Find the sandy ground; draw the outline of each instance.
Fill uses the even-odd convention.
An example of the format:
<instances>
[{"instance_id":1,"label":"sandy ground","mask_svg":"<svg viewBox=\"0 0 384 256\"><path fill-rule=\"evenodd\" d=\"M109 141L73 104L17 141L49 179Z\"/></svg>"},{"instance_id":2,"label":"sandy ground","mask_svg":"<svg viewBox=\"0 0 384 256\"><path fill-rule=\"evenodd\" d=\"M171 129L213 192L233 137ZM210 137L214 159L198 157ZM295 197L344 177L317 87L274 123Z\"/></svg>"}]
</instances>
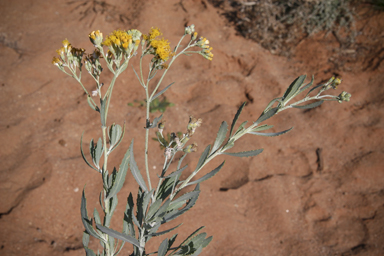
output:
<instances>
[{"instance_id":1,"label":"sandy ground","mask_svg":"<svg viewBox=\"0 0 384 256\"><path fill-rule=\"evenodd\" d=\"M80 217L81 191L85 184L89 211L98 205L98 195L102 185L99 175L84 164L79 153L79 140L83 130L86 149L91 138L98 138L100 133L98 116L89 108L80 86L52 65L51 60L65 37L75 46L90 49L94 48L88 40L88 32L99 29L106 35L117 28L128 29L136 28L145 33L153 26L159 27L173 46L184 32L184 25L194 24L199 34L208 38L215 54L212 63L197 55L181 57L168 73L163 85L176 82L167 92L167 99L174 104L165 114L167 125L165 132L183 131L190 115L203 119L203 124L193 138L200 146L198 152L188 156L187 161L195 165L205 145L212 143L222 120L230 122L242 102L249 101L239 121L255 121L270 99L280 96L293 79L302 74L314 75L317 82L327 79L337 72L344 81L334 94L346 90L352 94L352 102L340 104L332 102L310 111L296 110L284 111L267 124L274 124L277 131L294 127L290 133L276 138L248 137L237 144L237 151L264 148L264 152L256 158L227 158L224 168L213 178L202 184L202 193L195 207L173 223L184 223L178 230L180 240L202 225L206 226L205 231L215 238L201 255L314 255L354 255L375 256L384 255L384 188L383 137L384 67L366 71L356 68L351 71L334 70L327 59L337 46L334 38L310 38L298 44L295 56L289 59L270 54L256 43L240 37L219 12L205 0L194 1L154 1L112 0L104 2L82 1L5 0L0 2L0 102L1 106L0 135L1 146L0 189L1 193L0 216L0 255L85 255L81 241L83 228ZM128 102L145 99L145 93L135 79L133 72L129 70L117 83L111 104L109 122L127 123L127 133L121 145L109 162L117 165L134 137L137 164L143 169L144 135L144 108L126 106ZM137 184L129 175L119 197L120 203L111 226L119 229L128 191L137 191ZM163 156L156 142L151 141L150 167L153 181L161 168ZM150 241L148 251L156 251L161 238ZM95 87L89 77L84 76L84 83L89 91ZM206 172L218 165L225 157L220 157L210 163ZM97 248L97 241L91 240L91 247ZM126 255L133 249L125 245Z\"/></svg>"}]
</instances>

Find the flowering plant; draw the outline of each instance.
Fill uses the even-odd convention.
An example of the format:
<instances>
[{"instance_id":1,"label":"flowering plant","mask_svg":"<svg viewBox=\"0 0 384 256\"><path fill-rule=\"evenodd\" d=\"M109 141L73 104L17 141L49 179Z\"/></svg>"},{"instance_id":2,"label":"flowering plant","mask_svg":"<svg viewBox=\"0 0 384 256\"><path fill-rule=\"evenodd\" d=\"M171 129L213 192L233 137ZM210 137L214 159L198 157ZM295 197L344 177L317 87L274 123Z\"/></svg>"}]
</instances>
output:
<instances>
[{"instance_id":1,"label":"flowering plant","mask_svg":"<svg viewBox=\"0 0 384 256\"><path fill-rule=\"evenodd\" d=\"M96 50L86 55L84 49L72 47L68 40L63 40L63 47L56 51L60 57L54 57L52 63L65 73L78 81L86 94L89 105L92 109L100 114L102 137L96 142L92 139L90 143L90 153L92 162L88 160L83 150L81 137L81 154L87 165L102 175L103 187L100 196L100 204L103 211L103 220L97 210L93 210L93 217L89 217L86 205L85 193L83 189L81 204L81 217L85 230L83 234L83 243L87 256L99 255L110 256L119 254L126 242L133 245L133 256L142 256L156 253L161 256L170 255L198 255L211 241L212 237L207 238L201 227L187 237L183 242L175 245L177 234L163 240L155 252L146 252L146 244L151 238L163 235L176 229L179 225L170 229L158 231L162 225L171 221L183 214L194 206L200 193L200 183L214 176L223 167L224 161L213 170L198 179L193 179L207 163L217 156L222 155L241 157L249 157L259 155L264 149L233 153L226 152L234 146L236 141L246 134L265 136L277 136L286 133L292 129L274 133L261 132L272 128L272 125L260 124L285 109L294 108L306 109L317 107L325 101L349 101L351 94L344 92L337 96L322 93L339 85L342 80L332 77L327 83L313 86L313 78L308 84L304 85L305 76L300 76L292 82L282 97L274 99L268 104L258 119L248 126L246 121L236 127L237 121L246 103L241 105L234 117L230 126L223 120L213 145L208 145L202 153L194 170L185 180L181 180L181 174L189 167L182 164L187 154L196 151L197 145L187 143L203 121L191 116L187 125L185 133L171 134L167 139L163 134L164 124L161 120L163 115L150 120L150 104L171 87L173 83L159 90L165 75L176 59L181 55L199 54L211 61L213 57L212 50L207 39L202 37L198 38L193 24L185 28L184 34L172 51L169 42L163 38L159 39L162 34L158 28L152 28L148 34L144 35L139 31L134 29L126 31L116 30L104 39L101 31L94 31L88 35ZM140 59L139 72L134 71L139 82L146 94L145 153L145 162L146 182L134 158L133 139L118 169L108 167L108 157L121 142L125 133L125 125L111 124L108 128L107 123L108 112L114 86L119 75L126 70L130 59L139 55ZM135 205L132 193L128 195L126 208L123 218L122 232L111 229L110 224L117 205L117 194L122 187L129 168L139 187ZM150 129L157 129L156 136L164 151L164 161L162 169L158 176L157 186L152 187L148 165L148 139ZM100 62L101 57L105 60L106 66L114 76L103 96L101 89L104 85L99 79L103 69ZM89 93L81 81L81 75L84 67L97 84L95 90ZM96 253L88 247L90 235L99 240L104 250ZM146 55L151 56L148 74L144 77L143 60ZM179 151L182 155L178 161L177 168L169 173L170 166ZM162 74L151 92L150 83L157 74ZM292 103L291 100L309 88L309 90L303 98ZM180 44L188 35L190 39L184 48ZM193 185L195 189L183 194L183 189ZM92 98L99 97L99 104ZM141 56L137 53L141 49Z\"/></svg>"}]
</instances>

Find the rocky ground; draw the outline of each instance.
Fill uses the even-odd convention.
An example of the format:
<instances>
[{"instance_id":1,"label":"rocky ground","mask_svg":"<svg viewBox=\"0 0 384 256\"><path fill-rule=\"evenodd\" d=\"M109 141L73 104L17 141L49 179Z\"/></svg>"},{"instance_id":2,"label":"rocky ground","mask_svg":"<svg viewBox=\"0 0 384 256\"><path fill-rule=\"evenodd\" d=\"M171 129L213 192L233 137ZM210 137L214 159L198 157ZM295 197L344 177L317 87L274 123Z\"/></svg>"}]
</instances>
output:
<instances>
[{"instance_id":1,"label":"rocky ground","mask_svg":"<svg viewBox=\"0 0 384 256\"><path fill-rule=\"evenodd\" d=\"M310 37L298 44L294 55L289 58L273 55L252 41L242 38L217 10L207 0L175 1L136 1L132 0L88 1L71 1L15 0L0 2L0 102L1 106L0 135L1 146L0 189L0 255L85 255L81 242L83 228L80 215L81 192L85 184L89 210L98 205L98 195L102 185L99 175L84 164L79 153L79 139L84 130L84 141L100 136L98 116L90 109L79 85L52 65L51 60L65 37L75 46L92 49L87 33L99 29L106 35L118 28L127 29L136 28L145 33L153 26L159 27L173 45L178 41L186 25L195 24L198 34L208 38L215 54L212 63L197 55L181 57L169 72L164 84L176 83L167 93L167 99L174 104L165 114L167 125L165 132L183 131L191 114L204 120L193 139L200 145L198 152L186 159L195 165L205 145L211 143L222 121L231 122L241 102L248 102L239 121L255 121L270 100L281 95L290 82L302 74L314 75L318 83L337 73L344 81L334 94L344 90L353 94L350 103L329 102L309 111L295 109L283 112L267 123L275 125L277 131L295 127L292 131L284 136L271 138L251 137L242 140L237 150L264 148L264 153L254 158L227 158L224 168L213 178L202 184L200 198L193 209L174 222L183 223L178 232L181 239L202 225L206 226L205 231L215 238L201 255L322 255L358 255L365 256L384 255L384 163L383 140L384 65L380 64L375 68L363 68L364 62L353 63L352 67L336 69L328 59L338 48L337 40L331 35ZM145 98L144 92L131 71L119 79L111 104L109 121L128 125L125 139L110 161L116 166L134 137L138 166L143 168L144 114L142 107L128 107L127 103ZM112 226L118 230L127 194L138 189L135 181L129 176L120 194L120 202ZM153 181L161 168L163 156L156 142L152 140L150 163ZM373 18L366 25L382 39L383 18ZM84 84L89 90L93 90L93 82L84 76ZM157 250L158 240L152 239L148 251ZM223 161L222 157L208 165L207 171ZM97 248L97 241L91 241L91 247ZM125 245L126 252L132 251L132 247Z\"/></svg>"}]
</instances>

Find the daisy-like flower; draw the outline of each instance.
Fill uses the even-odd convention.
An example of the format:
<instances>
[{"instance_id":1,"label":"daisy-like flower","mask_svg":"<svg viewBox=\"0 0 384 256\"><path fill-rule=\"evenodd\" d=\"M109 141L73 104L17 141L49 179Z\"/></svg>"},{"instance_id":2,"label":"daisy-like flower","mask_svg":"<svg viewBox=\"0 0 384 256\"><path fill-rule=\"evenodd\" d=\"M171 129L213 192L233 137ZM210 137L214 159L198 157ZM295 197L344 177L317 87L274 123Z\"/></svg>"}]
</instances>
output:
<instances>
[{"instance_id":1,"label":"daisy-like flower","mask_svg":"<svg viewBox=\"0 0 384 256\"><path fill-rule=\"evenodd\" d=\"M161 40L153 39L150 44L154 49L156 54L158 58L164 61L168 60L170 56L174 55L173 54L173 52L171 50L168 40L162 39Z\"/></svg>"},{"instance_id":2,"label":"daisy-like flower","mask_svg":"<svg viewBox=\"0 0 384 256\"><path fill-rule=\"evenodd\" d=\"M154 28L152 27L148 35L143 35L143 37L146 41L150 41L156 38L157 37L162 35L162 34L158 28Z\"/></svg>"}]
</instances>

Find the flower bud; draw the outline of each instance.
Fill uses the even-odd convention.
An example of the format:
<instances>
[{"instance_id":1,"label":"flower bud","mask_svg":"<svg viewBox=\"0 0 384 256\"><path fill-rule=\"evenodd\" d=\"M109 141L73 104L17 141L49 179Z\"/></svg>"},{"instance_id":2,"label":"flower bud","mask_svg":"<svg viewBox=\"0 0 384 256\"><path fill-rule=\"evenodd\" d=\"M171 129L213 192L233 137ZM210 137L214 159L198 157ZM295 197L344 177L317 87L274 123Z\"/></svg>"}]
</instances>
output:
<instances>
[{"instance_id":1,"label":"flower bud","mask_svg":"<svg viewBox=\"0 0 384 256\"><path fill-rule=\"evenodd\" d=\"M101 46L102 40L103 42L103 37L101 32L98 30L96 31L92 31L89 35L90 40L94 46Z\"/></svg>"}]
</instances>

